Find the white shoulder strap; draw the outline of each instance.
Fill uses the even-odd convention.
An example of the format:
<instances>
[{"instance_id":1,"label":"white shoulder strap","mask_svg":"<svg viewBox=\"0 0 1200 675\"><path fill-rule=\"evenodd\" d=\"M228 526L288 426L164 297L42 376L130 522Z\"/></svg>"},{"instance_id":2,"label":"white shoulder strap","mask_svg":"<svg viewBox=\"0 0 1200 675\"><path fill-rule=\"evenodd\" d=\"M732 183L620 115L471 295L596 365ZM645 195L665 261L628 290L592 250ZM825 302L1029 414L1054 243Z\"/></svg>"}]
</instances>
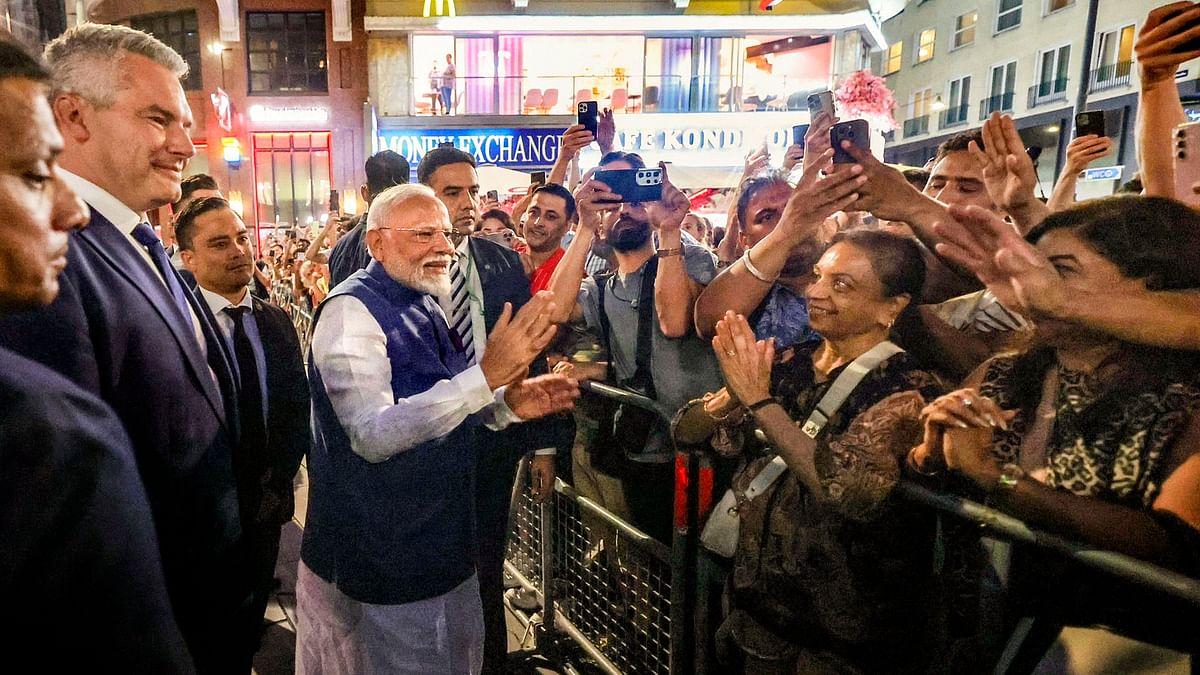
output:
<instances>
[{"instance_id":1,"label":"white shoulder strap","mask_svg":"<svg viewBox=\"0 0 1200 675\"><path fill-rule=\"evenodd\" d=\"M889 341L884 341L857 358L840 374L826 394L822 398L803 426L801 431L814 440L827 423L829 418L836 412L866 375L882 362L904 350Z\"/></svg>"}]
</instances>

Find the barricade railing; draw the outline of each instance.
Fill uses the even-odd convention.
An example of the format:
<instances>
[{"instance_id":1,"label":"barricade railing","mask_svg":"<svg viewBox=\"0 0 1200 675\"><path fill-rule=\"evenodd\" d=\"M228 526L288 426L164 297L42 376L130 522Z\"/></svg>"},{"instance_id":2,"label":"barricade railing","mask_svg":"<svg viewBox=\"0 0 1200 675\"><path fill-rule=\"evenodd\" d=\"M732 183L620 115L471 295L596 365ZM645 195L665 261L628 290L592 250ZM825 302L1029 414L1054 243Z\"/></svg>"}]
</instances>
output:
<instances>
[{"instance_id":1,"label":"barricade railing","mask_svg":"<svg viewBox=\"0 0 1200 675\"><path fill-rule=\"evenodd\" d=\"M578 645L605 673L718 673L718 666L708 661L712 636L719 620L710 595L719 593L727 564L701 551L698 532L713 505L713 469L707 453L676 453L674 525L670 547L633 527L560 480L549 502L538 504L520 478L514 489L513 516L506 567L540 602L539 652L563 637ZM901 481L897 492L905 499L981 525L981 536L1041 547L1118 578L1164 592L1200 607L1200 581L1130 556L1086 546L1029 526L1017 518L960 496L938 492L909 481ZM582 383L585 393L651 411L665 420L671 415L641 394L598 383Z\"/></svg>"},{"instance_id":2,"label":"barricade railing","mask_svg":"<svg viewBox=\"0 0 1200 675\"><path fill-rule=\"evenodd\" d=\"M311 331L313 314L299 305L295 300L291 284L276 284L271 289L270 293L272 302L285 311L290 317L299 337L301 348L301 353L306 357L311 337Z\"/></svg>"}]
</instances>

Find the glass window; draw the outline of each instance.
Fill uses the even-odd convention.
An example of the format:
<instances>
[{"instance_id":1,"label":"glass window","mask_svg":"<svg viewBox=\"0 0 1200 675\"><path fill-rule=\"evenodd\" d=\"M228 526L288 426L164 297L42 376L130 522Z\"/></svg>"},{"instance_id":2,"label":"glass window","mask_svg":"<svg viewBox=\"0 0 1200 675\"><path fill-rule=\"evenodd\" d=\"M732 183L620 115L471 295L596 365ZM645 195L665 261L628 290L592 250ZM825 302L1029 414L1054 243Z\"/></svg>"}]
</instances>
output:
<instances>
[{"instance_id":1,"label":"glass window","mask_svg":"<svg viewBox=\"0 0 1200 675\"><path fill-rule=\"evenodd\" d=\"M741 110L807 110L807 93L827 89L832 57L831 41L827 39L796 36L785 38L777 36L747 36L743 41L744 55Z\"/></svg>"},{"instance_id":2,"label":"glass window","mask_svg":"<svg viewBox=\"0 0 1200 675\"><path fill-rule=\"evenodd\" d=\"M1039 72L1040 76L1039 85L1039 96L1044 96L1053 93L1060 93L1065 91L1068 77L1070 46L1068 45L1059 48L1042 52L1040 56Z\"/></svg>"},{"instance_id":3,"label":"glass window","mask_svg":"<svg viewBox=\"0 0 1200 675\"><path fill-rule=\"evenodd\" d=\"M930 60L934 57L936 31L932 28L920 31L917 42L918 46L916 58L916 63L923 63Z\"/></svg>"},{"instance_id":4,"label":"glass window","mask_svg":"<svg viewBox=\"0 0 1200 675\"><path fill-rule=\"evenodd\" d=\"M1117 30L1101 33L1098 38L1095 67L1093 78L1092 87L1112 87L1128 82L1132 70L1134 35L1134 25L1129 25Z\"/></svg>"},{"instance_id":5,"label":"glass window","mask_svg":"<svg viewBox=\"0 0 1200 675\"><path fill-rule=\"evenodd\" d=\"M1020 25L1021 20L1023 0L997 0L997 8L996 31L997 33L1011 29Z\"/></svg>"},{"instance_id":6,"label":"glass window","mask_svg":"<svg viewBox=\"0 0 1200 675\"><path fill-rule=\"evenodd\" d=\"M932 106L935 100L932 88L927 88L913 93L912 112L911 118L917 118L924 117L930 114Z\"/></svg>"},{"instance_id":7,"label":"glass window","mask_svg":"<svg viewBox=\"0 0 1200 675\"><path fill-rule=\"evenodd\" d=\"M1066 8L1074 4L1074 0L1047 0L1046 15Z\"/></svg>"},{"instance_id":8,"label":"glass window","mask_svg":"<svg viewBox=\"0 0 1200 675\"><path fill-rule=\"evenodd\" d=\"M902 64L903 41L898 41L891 44L888 49L884 69L884 75L889 75L899 71Z\"/></svg>"},{"instance_id":9,"label":"glass window","mask_svg":"<svg viewBox=\"0 0 1200 675\"><path fill-rule=\"evenodd\" d=\"M645 38L645 59L646 81L643 107L648 111L665 112L678 112L687 111L689 107L689 91L692 68L692 38ZM734 100L742 99L747 92L730 92ZM746 79L749 83L752 77L751 68L747 63ZM580 94L586 95L581 87Z\"/></svg>"},{"instance_id":10,"label":"glass window","mask_svg":"<svg viewBox=\"0 0 1200 675\"><path fill-rule=\"evenodd\" d=\"M253 135L255 180L257 185L257 217L261 228L295 225L304 226L316 224L329 208L327 202L331 186L330 175L329 132L316 133L257 133Z\"/></svg>"},{"instance_id":11,"label":"glass window","mask_svg":"<svg viewBox=\"0 0 1200 675\"><path fill-rule=\"evenodd\" d=\"M247 64L251 94L298 92L328 92L328 63L324 12L247 12Z\"/></svg>"},{"instance_id":12,"label":"glass window","mask_svg":"<svg viewBox=\"0 0 1200 675\"><path fill-rule=\"evenodd\" d=\"M203 88L200 55L200 45L198 29L197 14L193 9L166 14L156 14L133 17L130 21L131 27L153 35L179 53L187 63L189 68L188 74L181 81L186 90L198 90Z\"/></svg>"},{"instance_id":13,"label":"glass window","mask_svg":"<svg viewBox=\"0 0 1200 675\"><path fill-rule=\"evenodd\" d=\"M945 119L943 126L961 123L965 122L970 99L971 76L967 76L954 80L949 83L948 92L948 107L945 113Z\"/></svg>"},{"instance_id":14,"label":"glass window","mask_svg":"<svg viewBox=\"0 0 1200 675\"><path fill-rule=\"evenodd\" d=\"M977 21L978 11L972 11L957 17L953 44L954 48L958 48L972 44L975 40L975 29Z\"/></svg>"}]
</instances>

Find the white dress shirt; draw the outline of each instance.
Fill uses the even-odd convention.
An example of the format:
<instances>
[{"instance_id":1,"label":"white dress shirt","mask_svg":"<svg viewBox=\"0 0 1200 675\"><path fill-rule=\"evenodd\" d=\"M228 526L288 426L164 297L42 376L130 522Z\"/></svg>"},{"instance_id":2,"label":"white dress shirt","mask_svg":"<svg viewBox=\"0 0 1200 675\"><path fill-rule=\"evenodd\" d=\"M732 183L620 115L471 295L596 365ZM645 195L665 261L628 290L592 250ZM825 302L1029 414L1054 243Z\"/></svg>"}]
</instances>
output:
<instances>
[{"instance_id":1,"label":"white dress shirt","mask_svg":"<svg viewBox=\"0 0 1200 675\"><path fill-rule=\"evenodd\" d=\"M123 234L130 245L145 262L155 278L168 288L166 281L158 270L149 253L133 236L133 231L141 222L148 222L144 214L136 213L118 199L97 185L64 169L60 169L63 179L73 191L91 207L109 221ZM194 333L204 356L207 358L207 347L199 319L194 310L189 306Z\"/></svg>"},{"instance_id":2,"label":"white dress shirt","mask_svg":"<svg viewBox=\"0 0 1200 675\"><path fill-rule=\"evenodd\" d=\"M234 318L224 311L227 307L244 307L249 310L243 321L246 334L250 342L255 359L258 379L262 397L264 422L268 408L268 392L266 380L267 367L263 342L254 315L253 302L249 292L244 289L242 299L237 303L232 303L222 296L198 285L200 298L206 303L214 316L217 326L233 360L235 375L240 379L239 365L236 359L236 350L234 344Z\"/></svg>"},{"instance_id":3,"label":"white dress shirt","mask_svg":"<svg viewBox=\"0 0 1200 675\"><path fill-rule=\"evenodd\" d=\"M499 430L521 421L504 401L505 386L492 391L479 365L474 365L450 379L441 380L425 391L406 398L394 399L391 382L392 366L387 354L387 339L381 327L363 303L353 296L339 295L326 301L312 338L312 355L334 410L349 438L354 452L369 462L380 462L423 443L449 434L470 415L482 412L488 429Z\"/></svg>"}]
</instances>

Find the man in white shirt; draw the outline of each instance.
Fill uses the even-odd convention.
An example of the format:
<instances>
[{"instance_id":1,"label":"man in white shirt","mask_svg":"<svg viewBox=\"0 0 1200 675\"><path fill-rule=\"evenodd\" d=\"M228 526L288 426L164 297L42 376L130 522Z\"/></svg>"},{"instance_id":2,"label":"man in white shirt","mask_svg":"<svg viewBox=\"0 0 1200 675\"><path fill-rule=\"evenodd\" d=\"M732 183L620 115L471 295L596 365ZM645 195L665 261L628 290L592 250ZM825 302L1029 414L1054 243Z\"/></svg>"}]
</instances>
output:
<instances>
[{"instance_id":1,"label":"man in white shirt","mask_svg":"<svg viewBox=\"0 0 1200 675\"><path fill-rule=\"evenodd\" d=\"M530 365L553 337L550 294L539 294L514 316L509 305L486 341L486 350L473 366L459 334L453 332L434 296L449 292L452 251L448 210L425 185L400 185L377 197L367 218L367 239L373 262L338 286L316 314L309 366L315 433L309 463L310 499L297 586L298 613L297 672L330 674L413 673L477 674L482 666L483 620L476 574L473 500L476 454L494 449L474 442L479 427L496 429L570 409L579 393L576 382L555 374L526 379Z\"/></svg>"},{"instance_id":2,"label":"man in white shirt","mask_svg":"<svg viewBox=\"0 0 1200 675\"><path fill-rule=\"evenodd\" d=\"M194 275L195 289L234 358L241 425L240 441L233 458L238 485L244 547L253 581L254 599L240 634L246 643L246 654L258 651L266 605L272 588L282 526L292 518L294 507L292 482L301 460L311 447L310 402L298 335L288 315L281 309L251 295L248 288L253 272L252 246L246 225L221 197L204 197L193 200L176 216L176 233L184 266Z\"/></svg>"}]
</instances>

